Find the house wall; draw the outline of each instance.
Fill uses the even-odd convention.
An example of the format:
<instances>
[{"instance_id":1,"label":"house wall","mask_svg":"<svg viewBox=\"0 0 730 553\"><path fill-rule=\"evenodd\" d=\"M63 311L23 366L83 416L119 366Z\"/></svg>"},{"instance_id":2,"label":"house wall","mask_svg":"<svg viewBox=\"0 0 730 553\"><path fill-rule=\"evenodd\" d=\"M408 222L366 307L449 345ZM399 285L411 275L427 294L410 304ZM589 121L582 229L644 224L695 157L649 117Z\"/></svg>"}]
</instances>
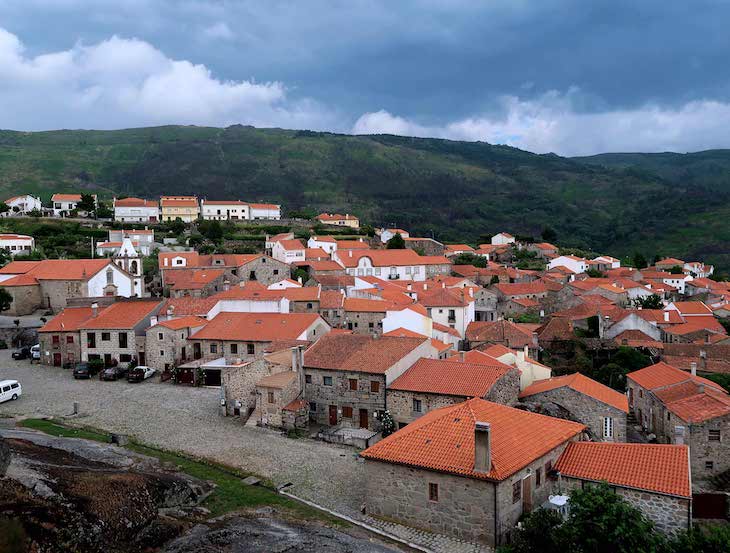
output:
<instances>
[{"instance_id":1,"label":"house wall","mask_svg":"<svg viewBox=\"0 0 730 553\"><path fill-rule=\"evenodd\" d=\"M159 217L159 207L114 207L114 220L125 222L142 222L157 221Z\"/></svg>"},{"instance_id":2,"label":"house wall","mask_svg":"<svg viewBox=\"0 0 730 553\"><path fill-rule=\"evenodd\" d=\"M672 431L675 425L685 426L685 441L690 447L690 461L693 480L707 480L725 471L730 469L730 415L714 418L702 423L688 424L669 412L668 426ZM720 441L709 440L710 430L720 430ZM689 432L689 440L686 439ZM712 463L711 467L706 463ZM675 442L677 440L667 440Z\"/></svg>"},{"instance_id":3,"label":"house wall","mask_svg":"<svg viewBox=\"0 0 730 553\"><path fill-rule=\"evenodd\" d=\"M114 264L109 264L113 271L113 283L116 287L116 296L130 297L135 294L133 283L133 279ZM104 268L89 279L87 289L87 297L100 297L105 295L104 291L107 286L107 268ZM47 281L42 282L45 285Z\"/></svg>"},{"instance_id":4,"label":"house wall","mask_svg":"<svg viewBox=\"0 0 730 553\"><path fill-rule=\"evenodd\" d=\"M497 380L484 398L493 402L511 406L517 403L520 390L520 373L517 369L513 369Z\"/></svg>"},{"instance_id":5,"label":"house wall","mask_svg":"<svg viewBox=\"0 0 730 553\"><path fill-rule=\"evenodd\" d=\"M246 220L250 218L248 205L236 204L207 204L203 202L202 205L202 218L208 220Z\"/></svg>"},{"instance_id":6,"label":"house wall","mask_svg":"<svg viewBox=\"0 0 730 553\"><path fill-rule=\"evenodd\" d=\"M162 326L157 325L150 328L146 331L145 338L146 365L161 371L183 363L188 360L192 359L192 346L188 343L187 338L191 333L191 329L187 328L175 330ZM192 332L197 331L200 327L192 329ZM159 339L159 334L162 334L162 340ZM183 358L183 348L185 348L185 354Z\"/></svg>"},{"instance_id":7,"label":"house wall","mask_svg":"<svg viewBox=\"0 0 730 553\"><path fill-rule=\"evenodd\" d=\"M627 414L622 411L563 385L563 387L543 392L529 396L525 401L532 402L553 402L567 409L576 420L586 425L592 433L595 441L627 442ZM613 421L613 438L604 438L603 433L603 417L610 417Z\"/></svg>"},{"instance_id":8,"label":"house wall","mask_svg":"<svg viewBox=\"0 0 730 553\"><path fill-rule=\"evenodd\" d=\"M430 318L410 309L401 309L403 310L388 311L385 317L382 321L383 328L383 332L386 333L399 328L404 328L431 338L433 331L433 320Z\"/></svg>"},{"instance_id":9,"label":"house wall","mask_svg":"<svg viewBox=\"0 0 730 553\"><path fill-rule=\"evenodd\" d=\"M271 363L262 358L259 358L250 363L240 365L221 367L221 384L226 402L225 410L227 416L234 416L234 410L240 405L240 415L244 421L248 418L249 411L255 409L257 401L256 396L256 383L263 378L289 369L283 366Z\"/></svg>"},{"instance_id":10,"label":"house wall","mask_svg":"<svg viewBox=\"0 0 730 553\"><path fill-rule=\"evenodd\" d=\"M345 311L344 315L343 324L346 328L353 330L354 334L369 335L381 335L383 332L383 321L385 317L385 312L363 312Z\"/></svg>"},{"instance_id":11,"label":"house wall","mask_svg":"<svg viewBox=\"0 0 730 553\"><path fill-rule=\"evenodd\" d=\"M285 263L280 262L270 257L262 256L241 266L237 269L236 274L241 281L255 280L260 283L267 286L274 283L291 276L290 267Z\"/></svg>"},{"instance_id":12,"label":"house wall","mask_svg":"<svg viewBox=\"0 0 730 553\"><path fill-rule=\"evenodd\" d=\"M263 386L257 386L256 395L258 401L257 408L262 424L282 429L285 425L283 408L296 398L300 392L300 385L295 372L295 377L284 388L270 388ZM273 392L273 403L269 403L268 392Z\"/></svg>"},{"instance_id":13,"label":"house wall","mask_svg":"<svg viewBox=\"0 0 730 553\"><path fill-rule=\"evenodd\" d=\"M29 286L16 286L6 287L5 290L9 292L12 297L12 301L9 309L3 312L4 315L15 316L30 315L41 306L43 299L41 293L41 285L31 285Z\"/></svg>"},{"instance_id":14,"label":"house wall","mask_svg":"<svg viewBox=\"0 0 730 553\"><path fill-rule=\"evenodd\" d=\"M103 360L106 354L110 354L112 362L114 359L121 365L126 365L133 361L137 360L138 352L135 331L128 329L119 329L85 330L82 329L80 333L81 341L81 357L83 361L88 361L91 356L97 355ZM126 333L127 339L127 348L122 348L119 344L119 336ZM88 336L93 333L95 334L95 347L92 348L88 347ZM102 340L102 333L109 333L110 340ZM122 356L129 356L128 361L122 361Z\"/></svg>"},{"instance_id":15,"label":"house wall","mask_svg":"<svg viewBox=\"0 0 730 553\"><path fill-rule=\"evenodd\" d=\"M463 396L458 396L417 392L406 391L387 389L386 396L387 407L396 423L399 428L415 420L425 414L436 409L460 403L468 399ZM417 412L413 410L414 400L421 400L421 411Z\"/></svg>"},{"instance_id":16,"label":"house wall","mask_svg":"<svg viewBox=\"0 0 730 553\"><path fill-rule=\"evenodd\" d=\"M83 281L67 280L42 280L40 283L40 293L42 297L42 303L43 307L47 307L55 313L61 312L67 305L69 298L91 297L88 292L87 283ZM102 292L99 296L104 296Z\"/></svg>"},{"instance_id":17,"label":"house wall","mask_svg":"<svg viewBox=\"0 0 730 553\"><path fill-rule=\"evenodd\" d=\"M78 363L81 359L81 341L79 332L40 332L38 334L41 353L41 357L40 361L42 364L52 366L54 361L54 354L61 354L61 363ZM53 336L58 336L58 343L53 343ZM68 344L68 337L73 341Z\"/></svg>"}]
</instances>

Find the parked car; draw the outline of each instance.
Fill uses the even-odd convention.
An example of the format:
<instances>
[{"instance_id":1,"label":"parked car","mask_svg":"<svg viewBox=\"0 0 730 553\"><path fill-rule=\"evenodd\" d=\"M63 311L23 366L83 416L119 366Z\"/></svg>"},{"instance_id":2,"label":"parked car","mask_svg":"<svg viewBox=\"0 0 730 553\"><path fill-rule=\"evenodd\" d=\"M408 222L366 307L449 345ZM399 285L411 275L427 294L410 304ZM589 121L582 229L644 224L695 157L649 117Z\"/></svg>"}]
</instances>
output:
<instances>
[{"instance_id":1,"label":"parked car","mask_svg":"<svg viewBox=\"0 0 730 553\"><path fill-rule=\"evenodd\" d=\"M154 375L157 369L145 366L138 366L128 371L127 380L130 382L140 382Z\"/></svg>"},{"instance_id":2,"label":"parked car","mask_svg":"<svg viewBox=\"0 0 730 553\"><path fill-rule=\"evenodd\" d=\"M12 353L12 358L16 360L20 360L30 358L31 354L31 349L27 346L18 349Z\"/></svg>"},{"instance_id":3,"label":"parked car","mask_svg":"<svg viewBox=\"0 0 730 553\"><path fill-rule=\"evenodd\" d=\"M117 380L126 376L128 371L127 367L123 367L118 365L116 366L108 367L103 370L100 375L101 380L105 380L108 381L113 380Z\"/></svg>"},{"instance_id":4,"label":"parked car","mask_svg":"<svg viewBox=\"0 0 730 553\"><path fill-rule=\"evenodd\" d=\"M11 400L17 400L22 394L22 388L20 384L17 380L2 380L0 383L0 403Z\"/></svg>"},{"instance_id":5,"label":"parked car","mask_svg":"<svg viewBox=\"0 0 730 553\"><path fill-rule=\"evenodd\" d=\"M88 379L90 378L99 372L99 369L95 366L84 362L76 365L73 371L73 377L76 379L80 379L84 378Z\"/></svg>"},{"instance_id":6,"label":"parked car","mask_svg":"<svg viewBox=\"0 0 730 553\"><path fill-rule=\"evenodd\" d=\"M36 361L40 361L41 357L41 353L40 346L38 343L30 348L30 351L31 359Z\"/></svg>"}]
</instances>

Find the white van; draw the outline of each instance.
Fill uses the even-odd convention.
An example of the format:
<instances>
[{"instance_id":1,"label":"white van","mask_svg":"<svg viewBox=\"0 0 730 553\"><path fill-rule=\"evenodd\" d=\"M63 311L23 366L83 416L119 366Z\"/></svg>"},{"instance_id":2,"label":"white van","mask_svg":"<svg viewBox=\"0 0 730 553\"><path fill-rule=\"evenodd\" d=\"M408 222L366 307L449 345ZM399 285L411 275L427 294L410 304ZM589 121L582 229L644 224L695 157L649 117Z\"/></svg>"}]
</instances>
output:
<instances>
[{"instance_id":1,"label":"white van","mask_svg":"<svg viewBox=\"0 0 730 553\"><path fill-rule=\"evenodd\" d=\"M15 400L19 398L22 394L22 388L19 382L15 380L2 380L0 383L0 403L11 400Z\"/></svg>"}]
</instances>

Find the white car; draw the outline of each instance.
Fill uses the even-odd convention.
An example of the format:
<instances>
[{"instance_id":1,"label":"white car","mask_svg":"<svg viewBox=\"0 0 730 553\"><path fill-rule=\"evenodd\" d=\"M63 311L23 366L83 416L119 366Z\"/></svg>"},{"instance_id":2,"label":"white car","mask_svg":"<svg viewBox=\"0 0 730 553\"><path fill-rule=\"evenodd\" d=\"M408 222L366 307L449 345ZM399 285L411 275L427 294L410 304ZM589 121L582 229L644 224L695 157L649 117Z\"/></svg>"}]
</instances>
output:
<instances>
[{"instance_id":1,"label":"white car","mask_svg":"<svg viewBox=\"0 0 730 553\"><path fill-rule=\"evenodd\" d=\"M151 377L156 373L156 369L146 366L137 366L127 372L127 380L130 382L140 382Z\"/></svg>"},{"instance_id":2,"label":"white car","mask_svg":"<svg viewBox=\"0 0 730 553\"><path fill-rule=\"evenodd\" d=\"M40 344L33 345L30 349L31 360L40 360L41 356Z\"/></svg>"},{"instance_id":3,"label":"white car","mask_svg":"<svg viewBox=\"0 0 730 553\"><path fill-rule=\"evenodd\" d=\"M19 382L15 380L2 380L0 383L0 403L11 400L17 400L22 394L22 388Z\"/></svg>"}]
</instances>

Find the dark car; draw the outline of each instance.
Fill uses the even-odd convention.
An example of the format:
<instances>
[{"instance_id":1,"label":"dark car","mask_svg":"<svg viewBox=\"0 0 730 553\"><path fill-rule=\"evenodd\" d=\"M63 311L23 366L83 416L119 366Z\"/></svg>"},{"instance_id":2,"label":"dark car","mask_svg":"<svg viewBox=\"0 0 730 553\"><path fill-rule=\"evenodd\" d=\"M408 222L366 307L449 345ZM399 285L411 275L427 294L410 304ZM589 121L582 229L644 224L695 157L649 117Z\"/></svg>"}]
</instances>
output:
<instances>
[{"instance_id":1,"label":"dark car","mask_svg":"<svg viewBox=\"0 0 730 553\"><path fill-rule=\"evenodd\" d=\"M101 372L100 377L103 380L109 381L113 380L117 380L126 376L128 369L125 367L117 366L113 366L105 369Z\"/></svg>"},{"instance_id":2,"label":"dark car","mask_svg":"<svg viewBox=\"0 0 730 553\"><path fill-rule=\"evenodd\" d=\"M12 358L16 360L20 360L30 358L31 353L30 348L31 347L22 347L12 353Z\"/></svg>"},{"instance_id":3,"label":"dark car","mask_svg":"<svg viewBox=\"0 0 730 553\"><path fill-rule=\"evenodd\" d=\"M76 379L80 379L84 378L88 379L90 378L99 372L99 370L96 366L85 363L80 363L75 366L73 373L73 377Z\"/></svg>"}]
</instances>

